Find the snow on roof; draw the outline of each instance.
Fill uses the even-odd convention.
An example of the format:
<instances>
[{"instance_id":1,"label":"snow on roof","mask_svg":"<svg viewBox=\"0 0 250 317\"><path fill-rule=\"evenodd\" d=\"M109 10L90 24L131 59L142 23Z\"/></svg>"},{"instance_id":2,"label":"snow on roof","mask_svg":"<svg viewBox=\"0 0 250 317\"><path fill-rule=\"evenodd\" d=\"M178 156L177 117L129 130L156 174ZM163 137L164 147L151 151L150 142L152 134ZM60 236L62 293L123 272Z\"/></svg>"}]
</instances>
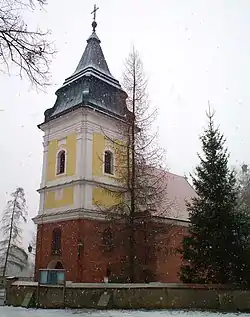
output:
<instances>
[{"instance_id":1,"label":"snow on roof","mask_svg":"<svg viewBox=\"0 0 250 317\"><path fill-rule=\"evenodd\" d=\"M170 218L179 220L188 221L189 219L188 211L186 206L186 202L191 202L192 198L197 196L197 195L193 188L185 178L185 177L168 172L164 172L161 183L162 189L162 193L163 195L162 200L157 209L152 215L165 218ZM156 173L160 174L162 171L156 169Z\"/></svg>"}]
</instances>

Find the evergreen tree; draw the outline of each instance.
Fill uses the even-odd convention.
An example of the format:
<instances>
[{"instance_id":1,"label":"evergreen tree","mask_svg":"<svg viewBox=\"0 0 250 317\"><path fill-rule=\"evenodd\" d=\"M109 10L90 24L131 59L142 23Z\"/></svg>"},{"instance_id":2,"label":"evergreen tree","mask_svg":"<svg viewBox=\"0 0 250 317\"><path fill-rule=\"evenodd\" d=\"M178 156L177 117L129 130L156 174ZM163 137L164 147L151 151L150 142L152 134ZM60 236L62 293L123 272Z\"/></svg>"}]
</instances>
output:
<instances>
[{"instance_id":1,"label":"evergreen tree","mask_svg":"<svg viewBox=\"0 0 250 317\"><path fill-rule=\"evenodd\" d=\"M183 282L192 283L208 283L239 284L246 283L249 278L249 261L250 257L249 246L249 242L250 224L249 215L239 203L238 194L234 172L230 171L228 167L228 160L229 156L225 144L225 138L214 125L213 116L210 111L207 115L209 121L208 126L201 138L203 152L203 156L199 155L200 163L196 168L196 174L192 179L197 195L187 207L190 214L190 220L189 235L183 239L183 243L181 252L184 260L181 270L180 277Z\"/></svg>"},{"instance_id":2,"label":"evergreen tree","mask_svg":"<svg viewBox=\"0 0 250 317\"><path fill-rule=\"evenodd\" d=\"M21 271L27 267L28 263L28 255L24 250L21 245L22 241L22 232L21 223L24 222L26 223L27 212L25 194L23 188L18 187L11 195L12 198L8 201L7 206L3 214L1 221L1 226L0 230L4 239L0 241L0 258L2 275L5 276L9 274L14 274L18 271Z\"/></svg>"}]
</instances>

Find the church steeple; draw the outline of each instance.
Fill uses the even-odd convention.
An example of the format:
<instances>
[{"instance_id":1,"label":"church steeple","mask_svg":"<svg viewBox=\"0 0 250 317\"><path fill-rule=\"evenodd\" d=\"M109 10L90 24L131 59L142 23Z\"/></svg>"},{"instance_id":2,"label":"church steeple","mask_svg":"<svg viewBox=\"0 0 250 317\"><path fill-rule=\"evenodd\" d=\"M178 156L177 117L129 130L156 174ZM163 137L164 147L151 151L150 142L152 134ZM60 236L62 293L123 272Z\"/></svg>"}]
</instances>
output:
<instances>
[{"instance_id":1,"label":"church steeple","mask_svg":"<svg viewBox=\"0 0 250 317\"><path fill-rule=\"evenodd\" d=\"M99 71L108 76L113 77L110 72L106 61L100 45L101 42L95 32L93 32L87 41L87 45L80 61L73 75L74 75L81 72L89 67L91 67Z\"/></svg>"},{"instance_id":2,"label":"church steeple","mask_svg":"<svg viewBox=\"0 0 250 317\"><path fill-rule=\"evenodd\" d=\"M106 61L100 44L101 42L96 33L97 24L96 19L96 12L99 8L94 5L94 10L90 13L93 14L92 30L92 33L87 40L87 45L77 67L74 73L70 77L65 80L64 85L68 83L82 75L91 73L97 76L103 77L111 83L109 84L117 85L120 89L120 84L111 74Z\"/></svg>"},{"instance_id":3,"label":"church steeple","mask_svg":"<svg viewBox=\"0 0 250 317\"><path fill-rule=\"evenodd\" d=\"M90 106L109 115L118 116L123 119L127 113L126 100L127 95L122 89L119 81L112 76L105 58L100 44L101 42L96 33L97 22L95 21L96 17L96 12L99 8L95 6L93 11L94 17L92 24L92 33L87 40L87 45L81 58L73 74L65 80L62 87L56 91L57 99L54 107L45 111L45 122L49 121L68 112L80 107Z\"/></svg>"},{"instance_id":4,"label":"church steeple","mask_svg":"<svg viewBox=\"0 0 250 317\"><path fill-rule=\"evenodd\" d=\"M75 71L70 77L65 80L64 85L81 76L85 74L91 73L97 76L103 77L110 82L110 84L117 85L120 89L120 84L111 74L106 61L100 44L101 42L96 33L94 26L93 28L93 32L90 36L87 41L87 45L81 58Z\"/></svg>"}]
</instances>

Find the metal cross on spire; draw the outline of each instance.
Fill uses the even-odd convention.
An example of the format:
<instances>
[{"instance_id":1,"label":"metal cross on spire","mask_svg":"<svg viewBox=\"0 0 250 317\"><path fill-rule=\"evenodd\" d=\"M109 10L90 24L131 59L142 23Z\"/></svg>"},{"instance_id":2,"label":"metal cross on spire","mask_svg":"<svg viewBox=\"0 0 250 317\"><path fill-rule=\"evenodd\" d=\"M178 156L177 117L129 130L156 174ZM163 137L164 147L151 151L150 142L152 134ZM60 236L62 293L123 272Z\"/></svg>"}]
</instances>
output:
<instances>
[{"instance_id":1,"label":"metal cross on spire","mask_svg":"<svg viewBox=\"0 0 250 317\"><path fill-rule=\"evenodd\" d=\"M96 17L96 13L99 8L100 7L96 7L96 3L94 6L94 10L90 13L95 15L93 15L93 19L95 22Z\"/></svg>"},{"instance_id":2,"label":"metal cross on spire","mask_svg":"<svg viewBox=\"0 0 250 317\"><path fill-rule=\"evenodd\" d=\"M93 14L93 22L92 23L93 31L94 33L97 25L97 24L95 20L96 20L96 13L99 8L99 7L96 6L96 3L94 6L94 10L90 13Z\"/></svg>"}]
</instances>

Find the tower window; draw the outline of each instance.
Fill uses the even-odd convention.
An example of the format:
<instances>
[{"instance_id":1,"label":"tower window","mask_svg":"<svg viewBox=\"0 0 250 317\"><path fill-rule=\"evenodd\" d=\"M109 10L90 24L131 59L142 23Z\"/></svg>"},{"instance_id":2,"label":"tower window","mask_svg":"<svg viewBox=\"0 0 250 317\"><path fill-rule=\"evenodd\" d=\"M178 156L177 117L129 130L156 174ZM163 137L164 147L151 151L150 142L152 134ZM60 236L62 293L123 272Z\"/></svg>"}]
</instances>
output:
<instances>
[{"instance_id":1,"label":"tower window","mask_svg":"<svg viewBox=\"0 0 250 317\"><path fill-rule=\"evenodd\" d=\"M52 254L60 254L61 252L61 229L59 228L55 228L52 233Z\"/></svg>"},{"instance_id":2,"label":"tower window","mask_svg":"<svg viewBox=\"0 0 250 317\"><path fill-rule=\"evenodd\" d=\"M104 172L107 174L113 174L113 153L109 151L105 151L104 156Z\"/></svg>"},{"instance_id":3,"label":"tower window","mask_svg":"<svg viewBox=\"0 0 250 317\"><path fill-rule=\"evenodd\" d=\"M111 251L114 249L114 238L113 233L111 229L112 228L106 228L103 233L103 237L102 237L104 248L105 250L110 252Z\"/></svg>"},{"instance_id":4,"label":"tower window","mask_svg":"<svg viewBox=\"0 0 250 317\"><path fill-rule=\"evenodd\" d=\"M65 150L62 150L58 153L57 158L57 175L65 173L66 161L66 155Z\"/></svg>"}]
</instances>

